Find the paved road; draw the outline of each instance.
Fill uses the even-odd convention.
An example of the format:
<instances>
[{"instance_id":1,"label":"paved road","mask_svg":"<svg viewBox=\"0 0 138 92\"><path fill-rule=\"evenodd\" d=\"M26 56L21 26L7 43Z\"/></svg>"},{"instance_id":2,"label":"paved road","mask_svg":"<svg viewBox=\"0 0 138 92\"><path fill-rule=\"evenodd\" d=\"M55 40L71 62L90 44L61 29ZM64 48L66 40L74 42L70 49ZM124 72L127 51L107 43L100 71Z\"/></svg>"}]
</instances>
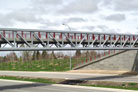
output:
<instances>
[{"instance_id":1,"label":"paved road","mask_svg":"<svg viewBox=\"0 0 138 92\"><path fill-rule=\"evenodd\" d=\"M5 80L0 80L0 92L137 92L135 91L126 90L114 89L106 88L90 87L76 86L68 85L52 84L53 85L47 84L38 83L28 82L17 81Z\"/></svg>"},{"instance_id":2,"label":"paved road","mask_svg":"<svg viewBox=\"0 0 138 92\"><path fill-rule=\"evenodd\" d=\"M125 82L137 82L138 84L138 75L129 76L123 75L124 76L109 74L87 74L81 73L83 74L79 73L67 73L63 72L65 73L61 72L23 72L19 71L21 72L11 71L0 71L0 75L5 75L20 76L35 77L50 78L59 78L70 79L74 79L89 80L95 80L106 81L110 81Z\"/></svg>"}]
</instances>

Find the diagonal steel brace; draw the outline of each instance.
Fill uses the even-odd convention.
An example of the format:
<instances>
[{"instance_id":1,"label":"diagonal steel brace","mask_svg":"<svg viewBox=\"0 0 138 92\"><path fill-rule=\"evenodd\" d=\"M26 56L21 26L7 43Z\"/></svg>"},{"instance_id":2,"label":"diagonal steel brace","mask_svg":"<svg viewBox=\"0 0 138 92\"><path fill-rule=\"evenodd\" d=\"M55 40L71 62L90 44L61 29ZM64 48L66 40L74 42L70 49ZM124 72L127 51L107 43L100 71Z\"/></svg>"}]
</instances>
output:
<instances>
[{"instance_id":1,"label":"diagonal steel brace","mask_svg":"<svg viewBox=\"0 0 138 92\"><path fill-rule=\"evenodd\" d=\"M31 46L20 34L16 33L26 44L28 47L32 47Z\"/></svg>"},{"instance_id":2,"label":"diagonal steel brace","mask_svg":"<svg viewBox=\"0 0 138 92\"><path fill-rule=\"evenodd\" d=\"M12 47L14 47L14 45L10 42L8 42L10 41L6 39L3 35L3 34L0 33L1 37Z\"/></svg>"},{"instance_id":3,"label":"diagonal steel brace","mask_svg":"<svg viewBox=\"0 0 138 92\"><path fill-rule=\"evenodd\" d=\"M45 47L46 47L46 46L42 39L39 38L37 34L36 36L36 33L33 32L34 37L41 42L42 46Z\"/></svg>"}]
</instances>

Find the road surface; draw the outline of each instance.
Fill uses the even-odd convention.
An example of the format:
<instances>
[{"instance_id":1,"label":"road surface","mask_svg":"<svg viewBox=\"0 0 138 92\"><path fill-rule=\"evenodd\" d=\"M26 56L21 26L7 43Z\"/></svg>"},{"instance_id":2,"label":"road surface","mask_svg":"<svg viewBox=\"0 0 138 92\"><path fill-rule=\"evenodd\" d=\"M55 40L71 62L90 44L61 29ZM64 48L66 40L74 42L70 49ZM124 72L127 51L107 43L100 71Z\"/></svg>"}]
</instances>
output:
<instances>
[{"instance_id":1,"label":"road surface","mask_svg":"<svg viewBox=\"0 0 138 92\"><path fill-rule=\"evenodd\" d=\"M76 86L68 85L52 84L44 84L40 83L26 82L20 81L4 80L0 80L0 92L135 92L137 91L126 90L116 89L106 88L92 87Z\"/></svg>"},{"instance_id":2,"label":"road surface","mask_svg":"<svg viewBox=\"0 0 138 92\"><path fill-rule=\"evenodd\" d=\"M124 75L108 74L94 74L78 73L74 73L58 72L25 72L17 71L19 72L13 71L0 71L0 75L5 75L14 76L18 76L33 77L48 78L58 78L69 79L73 79L88 80L92 80L105 81L109 81L124 82L134 82L138 83L138 75L131 75L133 76L128 75L130 76Z\"/></svg>"}]
</instances>

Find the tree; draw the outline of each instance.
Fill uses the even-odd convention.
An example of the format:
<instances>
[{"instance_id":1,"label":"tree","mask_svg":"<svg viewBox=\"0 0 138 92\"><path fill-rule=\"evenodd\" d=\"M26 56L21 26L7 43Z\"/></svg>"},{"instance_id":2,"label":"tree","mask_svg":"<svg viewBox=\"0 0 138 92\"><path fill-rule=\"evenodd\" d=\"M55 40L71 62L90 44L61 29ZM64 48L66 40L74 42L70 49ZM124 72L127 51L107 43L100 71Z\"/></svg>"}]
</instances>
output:
<instances>
[{"instance_id":1,"label":"tree","mask_svg":"<svg viewBox=\"0 0 138 92\"><path fill-rule=\"evenodd\" d=\"M89 56L89 51L87 50L86 54L86 58L90 57Z\"/></svg>"},{"instance_id":2,"label":"tree","mask_svg":"<svg viewBox=\"0 0 138 92\"><path fill-rule=\"evenodd\" d=\"M76 50L76 54L75 54L78 58L81 54L80 50Z\"/></svg>"},{"instance_id":3,"label":"tree","mask_svg":"<svg viewBox=\"0 0 138 92\"><path fill-rule=\"evenodd\" d=\"M7 62L7 59L5 55L3 58L4 63L5 62Z\"/></svg>"},{"instance_id":4,"label":"tree","mask_svg":"<svg viewBox=\"0 0 138 92\"><path fill-rule=\"evenodd\" d=\"M22 60L25 61L31 60L32 56L32 52L30 51L22 51ZM25 44L23 44L19 47L25 47Z\"/></svg>"},{"instance_id":5,"label":"tree","mask_svg":"<svg viewBox=\"0 0 138 92\"><path fill-rule=\"evenodd\" d=\"M18 61L18 58L15 52L10 52L12 53L7 54L5 58L6 61Z\"/></svg>"},{"instance_id":6,"label":"tree","mask_svg":"<svg viewBox=\"0 0 138 92\"><path fill-rule=\"evenodd\" d=\"M55 54L57 58L64 58L64 56L62 52L58 52Z\"/></svg>"},{"instance_id":7,"label":"tree","mask_svg":"<svg viewBox=\"0 0 138 92\"><path fill-rule=\"evenodd\" d=\"M94 51L90 51L90 55L92 56L96 56L97 53Z\"/></svg>"},{"instance_id":8,"label":"tree","mask_svg":"<svg viewBox=\"0 0 138 92\"><path fill-rule=\"evenodd\" d=\"M47 59L48 57L48 53L45 51L43 51L42 54L42 59Z\"/></svg>"},{"instance_id":9,"label":"tree","mask_svg":"<svg viewBox=\"0 0 138 92\"><path fill-rule=\"evenodd\" d=\"M38 50L36 53L36 58L38 61L41 57L40 52Z\"/></svg>"},{"instance_id":10,"label":"tree","mask_svg":"<svg viewBox=\"0 0 138 92\"><path fill-rule=\"evenodd\" d=\"M4 59L4 57L0 56L0 61L1 63Z\"/></svg>"},{"instance_id":11,"label":"tree","mask_svg":"<svg viewBox=\"0 0 138 92\"><path fill-rule=\"evenodd\" d=\"M31 59L32 53L33 52L27 51L23 51L22 54L23 61L27 61Z\"/></svg>"},{"instance_id":12,"label":"tree","mask_svg":"<svg viewBox=\"0 0 138 92\"><path fill-rule=\"evenodd\" d=\"M18 58L15 52L14 52L10 54L12 55L10 56L13 56L14 60L17 61L18 61Z\"/></svg>"},{"instance_id":13,"label":"tree","mask_svg":"<svg viewBox=\"0 0 138 92\"><path fill-rule=\"evenodd\" d=\"M36 51L34 51L32 56L32 60L36 60Z\"/></svg>"},{"instance_id":14,"label":"tree","mask_svg":"<svg viewBox=\"0 0 138 92\"><path fill-rule=\"evenodd\" d=\"M54 51L52 51L51 56L52 58L57 59L54 53Z\"/></svg>"}]
</instances>

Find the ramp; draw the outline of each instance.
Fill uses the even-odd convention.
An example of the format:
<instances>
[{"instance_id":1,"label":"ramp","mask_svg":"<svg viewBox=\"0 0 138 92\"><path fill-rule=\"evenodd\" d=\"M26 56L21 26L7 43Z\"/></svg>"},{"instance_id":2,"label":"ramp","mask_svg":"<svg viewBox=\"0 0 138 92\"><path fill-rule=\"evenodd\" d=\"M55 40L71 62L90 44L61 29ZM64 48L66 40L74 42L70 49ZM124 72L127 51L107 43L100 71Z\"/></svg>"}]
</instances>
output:
<instances>
[{"instance_id":1,"label":"ramp","mask_svg":"<svg viewBox=\"0 0 138 92\"><path fill-rule=\"evenodd\" d=\"M74 70L79 69L84 67L88 67L86 66L96 63L101 62L105 59L113 57L122 53L126 52L128 50L122 50L118 51L115 51L111 52L106 55L105 54L103 55L99 55L101 56L95 59L90 58L88 62L87 59L85 63L84 62L77 65L72 69Z\"/></svg>"}]
</instances>

